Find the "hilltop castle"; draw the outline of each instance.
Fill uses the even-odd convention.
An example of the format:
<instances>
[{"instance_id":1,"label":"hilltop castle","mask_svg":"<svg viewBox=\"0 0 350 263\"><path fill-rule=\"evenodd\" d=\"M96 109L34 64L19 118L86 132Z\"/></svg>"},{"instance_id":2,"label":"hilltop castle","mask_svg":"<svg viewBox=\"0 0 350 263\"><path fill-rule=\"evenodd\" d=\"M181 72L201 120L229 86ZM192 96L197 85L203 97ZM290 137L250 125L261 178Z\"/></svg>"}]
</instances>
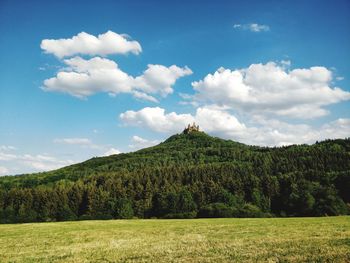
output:
<instances>
[{"instance_id":1,"label":"hilltop castle","mask_svg":"<svg viewBox=\"0 0 350 263\"><path fill-rule=\"evenodd\" d=\"M196 125L194 121L192 125L188 124L187 128L184 129L183 133L186 134L190 133L194 131L199 131L199 125Z\"/></svg>"}]
</instances>

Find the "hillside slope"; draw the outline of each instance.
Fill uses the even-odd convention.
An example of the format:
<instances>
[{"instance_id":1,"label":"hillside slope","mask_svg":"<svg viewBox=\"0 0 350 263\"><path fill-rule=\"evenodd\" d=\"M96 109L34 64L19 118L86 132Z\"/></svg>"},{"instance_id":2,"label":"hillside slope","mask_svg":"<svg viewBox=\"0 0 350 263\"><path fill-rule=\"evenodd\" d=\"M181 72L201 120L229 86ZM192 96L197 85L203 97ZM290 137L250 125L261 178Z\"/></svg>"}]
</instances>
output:
<instances>
[{"instance_id":1,"label":"hillside slope","mask_svg":"<svg viewBox=\"0 0 350 263\"><path fill-rule=\"evenodd\" d=\"M273 148L250 146L209 136L201 131L172 136L159 145L130 153L94 158L78 164L48 172L16 176L0 177L0 222L22 222L96 218L159 217L221 217L292 216L312 216L345 214L349 212L350 194L350 139L329 140L312 145L303 145Z\"/></svg>"},{"instance_id":2,"label":"hillside slope","mask_svg":"<svg viewBox=\"0 0 350 263\"><path fill-rule=\"evenodd\" d=\"M163 167L171 165L182 164L196 164L200 163L199 156L206 159L206 163L228 161L232 161L232 156L222 156L220 153L221 149L224 151L229 151L257 149L257 147L250 147L233 141L212 137L202 132L196 132L188 134L179 134L171 136L165 141L156 146L143 149L135 152L125 153L103 157L96 157L84 162L65 167L54 171L14 176L8 176L0 177L0 187L8 188L15 185L29 187L42 184L49 184L64 179L75 181L80 178L91 175L97 172L124 171L123 170L131 171L146 167L155 165Z\"/></svg>"}]
</instances>

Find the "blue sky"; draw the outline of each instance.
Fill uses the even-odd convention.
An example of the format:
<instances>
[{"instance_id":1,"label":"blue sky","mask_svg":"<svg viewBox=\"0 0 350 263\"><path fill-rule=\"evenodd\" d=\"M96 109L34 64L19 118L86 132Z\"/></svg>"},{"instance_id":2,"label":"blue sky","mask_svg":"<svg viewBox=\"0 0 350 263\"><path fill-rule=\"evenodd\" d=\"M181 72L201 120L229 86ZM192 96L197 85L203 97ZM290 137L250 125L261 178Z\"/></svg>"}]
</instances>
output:
<instances>
[{"instance_id":1,"label":"blue sky","mask_svg":"<svg viewBox=\"0 0 350 263\"><path fill-rule=\"evenodd\" d=\"M181 132L185 124L194 120L209 134L250 144L265 145L282 145L296 143L310 143L327 138L342 138L350 136L350 1L184 1L176 4L171 1L73 1L0 1L0 7L0 174L15 174L53 169L96 156L131 151L158 143L172 134Z\"/></svg>"}]
</instances>

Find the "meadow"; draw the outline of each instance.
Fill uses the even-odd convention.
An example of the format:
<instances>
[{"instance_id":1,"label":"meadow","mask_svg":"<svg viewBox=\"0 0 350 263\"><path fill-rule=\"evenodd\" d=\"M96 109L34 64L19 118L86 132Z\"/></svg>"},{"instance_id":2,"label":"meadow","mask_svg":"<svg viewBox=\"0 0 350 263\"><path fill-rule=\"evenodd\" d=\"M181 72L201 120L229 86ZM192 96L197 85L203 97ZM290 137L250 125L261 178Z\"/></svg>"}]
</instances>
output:
<instances>
[{"instance_id":1,"label":"meadow","mask_svg":"<svg viewBox=\"0 0 350 263\"><path fill-rule=\"evenodd\" d=\"M8 224L0 225L0 262L350 262L350 216L340 216L338 217L295 218L220 219L150 220L126 220L84 221L14 224Z\"/></svg>"}]
</instances>

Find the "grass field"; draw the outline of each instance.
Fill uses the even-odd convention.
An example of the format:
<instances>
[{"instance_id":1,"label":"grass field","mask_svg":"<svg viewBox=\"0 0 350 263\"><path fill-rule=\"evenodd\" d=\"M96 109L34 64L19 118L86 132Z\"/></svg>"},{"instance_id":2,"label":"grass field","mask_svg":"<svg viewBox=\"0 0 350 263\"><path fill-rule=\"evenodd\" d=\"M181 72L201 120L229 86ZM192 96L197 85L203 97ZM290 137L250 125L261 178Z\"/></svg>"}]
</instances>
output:
<instances>
[{"instance_id":1,"label":"grass field","mask_svg":"<svg viewBox=\"0 0 350 263\"><path fill-rule=\"evenodd\" d=\"M326 217L320 218L224 219L163 220L120 220L22 224L0 225L0 262L218 262L350 262L350 217Z\"/></svg>"}]
</instances>

